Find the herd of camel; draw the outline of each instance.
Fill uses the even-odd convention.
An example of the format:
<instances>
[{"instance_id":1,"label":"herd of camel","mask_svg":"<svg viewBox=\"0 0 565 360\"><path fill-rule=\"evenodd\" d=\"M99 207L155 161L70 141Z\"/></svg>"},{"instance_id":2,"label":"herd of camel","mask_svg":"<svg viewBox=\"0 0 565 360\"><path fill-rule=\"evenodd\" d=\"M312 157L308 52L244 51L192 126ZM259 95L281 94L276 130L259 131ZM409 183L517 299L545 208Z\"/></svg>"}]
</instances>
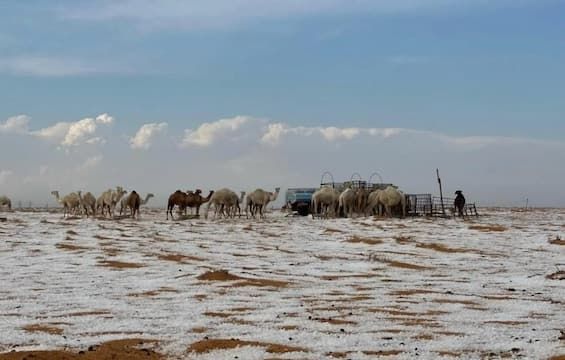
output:
<instances>
[{"instance_id":1,"label":"herd of camel","mask_svg":"<svg viewBox=\"0 0 565 360\"><path fill-rule=\"evenodd\" d=\"M313 216L318 215L322 217L336 217L341 215L347 217L352 217L356 214L364 216L372 215L376 213L380 216L384 213L388 216L392 217L394 213L399 212L404 217L406 216L407 196L401 191L394 186L389 186L384 189L379 189L372 191L362 188L355 189L347 188L341 191L329 186L319 188L312 196L311 205L311 212Z\"/></svg>"},{"instance_id":2,"label":"herd of camel","mask_svg":"<svg viewBox=\"0 0 565 360\"><path fill-rule=\"evenodd\" d=\"M389 217L397 210L405 217L407 198L403 192L392 186L371 192L362 188L358 189L346 188L342 192L332 187L323 186L312 195L310 212L313 216L328 217L336 217L342 215L346 217L352 217L357 213L365 216L377 213L382 216L383 210ZM187 216L187 209L195 210L197 216L202 205L207 203L204 216L207 220L210 207L214 207L214 218L242 216L241 204L245 207L245 216L264 218L267 205L276 200L281 188L276 188L274 192L257 189L248 194L243 191L238 194L226 187L218 190L209 192L208 196L202 197L202 190L188 191L177 190L169 196L167 204L166 217L174 219L173 210L177 207L179 214ZM97 199L91 192L87 192L83 195L80 190L61 197L58 191L51 192L63 209L63 216L72 215L97 215L114 217L116 209L119 203L119 215L128 214L133 218L138 217L140 206L145 204L155 195L148 193L143 200L136 191L132 191L128 194L121 186L104 191ZM6 196L0 196L0 207L5 206L11 209L11 202ZM290 204L286 204L284 208L288 209Z\"/></svg>"},{"instance_id":3,"label":"herd of camel","mask_svg":"<svg viewBox=\"0 0 565 360\"><path fill-rule=\"evenodd\" d=\"M130 192L126 197L127 191L118 185L115 190L109 189L105 191L97 198L90 192L86 192L83 196L81 191L73 192L60 198L59 191L52 191L51 193L56 199L59 204L63 206L64 216L71 214L78 215L85 214L86 216L100 214L104 216L108 215L110 218L114 217L117 205L120 204L120 215L129 210L130 216L134 218L139 215L140 206L146 204L154 195L150 193L146 195L145 199L141 199L140 195L135 191Z\"/></svg>"},{"instance_id":4,"label":"herd of camel","mask_svg":"<svg viewBox=\"0 0 565 360\"><path fill-rule=\"evenodd\" d=\"M211 191L207 197L202 197L202 191L198 189L194 191L185 191L177 190L169 196L167 206L167 218L173 218L173 210L176 206L180 214L187 215L187 209L196 210L196 215L199 215L200 207L207 202L205 217L207 219L210 206L214 205L214 218L221 216L230 217L241 216L241 204L245 201L246 216L250 215L255 218L257 214L264 219L264 211L269 203L276 200L281 188L276 188L274 192L268 192L261 189L256 189L245 197L246 193L241 191L240 196L226 188L215 191ZM122 186L118 186L114 189L105 190L97 199L91 192L87 192L83 195L81 191L73 192L61 197L58 190L50 192L63 208L63 216L77 215L98 216L114 218L116 210L119 203L119 215L128 215L133 218L139 217L140 206L146 204L154 194L148 193L143 200L135 190L128 193ZM11 210L11 201L3 195L0 199L0 206L6 206Z\"/></svg>"}]
</instances>

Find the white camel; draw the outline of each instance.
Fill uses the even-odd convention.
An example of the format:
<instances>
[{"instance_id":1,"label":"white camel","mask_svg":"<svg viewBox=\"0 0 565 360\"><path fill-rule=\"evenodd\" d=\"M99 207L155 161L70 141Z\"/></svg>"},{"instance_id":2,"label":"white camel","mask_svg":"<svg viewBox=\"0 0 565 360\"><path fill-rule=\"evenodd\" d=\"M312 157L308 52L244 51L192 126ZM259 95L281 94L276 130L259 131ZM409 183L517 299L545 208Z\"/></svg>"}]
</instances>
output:
<instances>
[{"instance_id":1,"label":"white camel","mask_svg":"<svg viewBox=\"0 0 565 360\"><path fill-rule=\"evenodd\" d=\"M108 214L111 219L114 215L114 210L117 204L127 191L120 186L116 186L116 190L107 190L101 195L97 201L97 207L101 207L101 212L104 217L105 215L105 209L108 210Z\"/></svg>"},{"instance_id":2,"label":"white camel","mask_svg":"<svg viewBox=\"0 0 565 360\"><path fill-rule=\"evenodd\" d=\"M236 200L236 204L233 209L233 214L234 218L237 214L240 218L241 216L241 206L239 205L243 204L246 193L245 191L241 191L240 193L240 197L238 199L234 199Z\"/></svg>"},{"instance_id":3,"label":"white camel","mask_svg":"<svg viewBox=\"0 0 565 360\"><path fill-rule=\"evenodd\" d=\"M96 198L91 194L93 193L87 192L83 197L81 191L77 191L77 192L79 199L79 208L84 210L85 213L88 218L89 214L89 210L91 212L93 216L95 215L96 207Z\"/></svg>"},{"instance_id":4,"label":"white camel","mask_svg":"<svg viewBox=\"0 0 565 360\"><path fill-rule=\"evenodd\" d=\"M222 216L226 209L228 217L230 214L230 209L234 206L236 206L238 201L238 197L236 193L231 190L226 188L222 188L222 189L215 191L210 198L207 204L206 210L204 216L207 220L209 210L212 205L214 206L214 219L216 219L219 212Z\"/></svg>"},{"instance_id":5,"label":"white camel","mask_svg":"<svg viewBox=\"0 0 565 360\"><path fill-rule=\"evenodd\" d=\"M117 186L115 191L112 191L111 204L110 203L111 210L110 217L113 217L115 209L118 203L121 199L127 192L127 191L120 186Z\"/></svg>"},{"instance_id":6,"label":"white camel","mask_svg":"<svg viewBox=\"0 0 565 360\"><path fill-rule=\"evenodd\" d=\"M248 209L251 213L251 214L254 219L256 211L259 211L260 218L265 218L264 211L267 207L268 203L276 200L280 191L280 187L276 187L275 192L268 192L262 189L257 189L252 192L247 196L246 205L246 217Z\"/></svg>"},{"instance_id":7,"label":"white camel","mask_svg":"<svg viewBox=\"0 0 565 360\"><path fill-rule=\"evenodd\" d=\"M232 193L227 203L221 207L220 212L223 216L234 218L238 215L241 216L241 209L240 204L242 204L245 197L245 191L241 191L239 198L235 192ZM224 212L225 209L225 214Z\"/></svg>"},{"instance_id":8,"label":"white camel","mask_svg":"<svg viewBox=\"0 0 565 360\"><path fill-rule=\"evenodd\" d=\"M381 190L376 190L371 192L368 196L367 200L367 204L364 210L364 214L365 216L369 215L373 215L375 212L375 207L376 209L376 213L380 215L381 213L379 201L379 194L383 191Z\"/></svg>"},{"instance_id":9,"label":"white camel","mask_svg":"<svg viewBox=\"0 0 565 360\"><path fill-rule=\"evenodd\" d=\"M339 197L339 209L343 211L344 216L349 218L353 217L354 212L356 205L356 199L357 201L356 193L353 189L348 188L342 192Z\"/></svg>"},{"instance_id":10,"label":"white camel","mask_svg":"<svg viewBox=\"0 0 565 360\"><path fill-rule=\"evenodd\" d=\"M406 198L405 194L401 191L392 186L388 186L387 188L378 193L378 204L383 204L387 216L392 217L392 208L399 205L401 205L402 217L406 217Z\"/></svg>"},{"instance_id":11,"label":"white camel","mask_svg":"<svg viewBox=\"0 0 565 360\"><path fill-rule=\"evenodd\" d=\"M0 207L7 207L8 210L11 210L12 206L11 200L6 196L0 196Z\"/></svg>"},{"instance_id":12,"label":"white camel","mask_svg":"<svg viewBox=\"0 0 565 360\"><path fill-rule=\"evenodd\" d=\"M98 212L104 216L105 216L104 207L104 199L107 198L111 198L112 189L109 189L105 191L97 198L96 203L96 212Z\"/></svg>"},{"instance_id":13,"label":"white camel","mask_svg":"<svg viewBox=\"0 0 565 360\"><path fill-rule=\"evenodd\" d=\"M51 194L56 197L57 202L63 206L63 217L66 217L69 213L73 211L76 213L80 206L80 200L77 194L73 192L61 198L58 191L52 191Z\"/></svg>"},{"instance_id":14,"label":"white camel","mask_svg":"<svg viewBox=\"0 0 565 360\"><path fill-rule=\"evenodd\" d=\"M335 215L340 193L335 189L331 187L324 186L315 192L312 196L311 204L312 208L311 210L313 218L318 212L318 208L320 208L320 215L324 217L328 217L333 214Z\"/></svg>"},{"instance_id":15,"label":"white camel","mask_svg":"<svg viewBox=\"0 0 565 360\"><path fill-rule=\"evenodd\" d=\"M356 202L355 206L356 208L356 212L362 215L365 215L365 211L366 207L368 204L368 200L369 192L366 188L360 188L356 190Z\"/></svg>"},{"instance_id":16,"label":"white camel","mask_svg":"<svg viewBox=\"0 0 565 360\"><path fill-rule=\"evenodd\" d=\"M128 207L129 197L129 195L124 197L120 200L120 216L122 216L123 212L125 212ZM150 193L148 193L145 198L140 201L140 205L143 205L147 204L150 198L154 197L154 194Z\"/></svg>"}]
</instances>

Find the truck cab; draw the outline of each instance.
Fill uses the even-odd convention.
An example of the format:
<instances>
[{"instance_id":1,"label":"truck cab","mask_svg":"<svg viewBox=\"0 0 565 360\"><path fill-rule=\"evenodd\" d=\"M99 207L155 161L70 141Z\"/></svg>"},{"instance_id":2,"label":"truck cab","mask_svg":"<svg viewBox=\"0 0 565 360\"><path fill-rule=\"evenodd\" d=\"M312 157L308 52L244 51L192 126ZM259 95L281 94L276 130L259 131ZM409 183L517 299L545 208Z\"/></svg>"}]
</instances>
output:
<instances>
[{"instance_id":1,"label":"truck cab","mask_svg":"<svg viewBox=\"0 0 565 360\"><path fill-rule=\"evenodd\" d=\"M312 198L313 193L319 189L315 188L290 188L286 190L285 201L285 206L290 210L297 213L302 216L307 216L310 212L310 206Z\"/></svg>"}]
</instances>

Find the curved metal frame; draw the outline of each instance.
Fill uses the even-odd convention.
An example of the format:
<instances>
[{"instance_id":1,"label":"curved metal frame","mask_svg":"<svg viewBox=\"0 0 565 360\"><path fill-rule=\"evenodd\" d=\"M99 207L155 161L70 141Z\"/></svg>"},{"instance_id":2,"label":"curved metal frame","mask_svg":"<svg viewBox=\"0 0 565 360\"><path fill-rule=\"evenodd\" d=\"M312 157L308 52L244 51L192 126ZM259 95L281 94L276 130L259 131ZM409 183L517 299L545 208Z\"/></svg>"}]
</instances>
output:
<instances>
[{"instance_id":1,"label":"curved metal frame","mask_svg":"<svg viewBox=\"0 0 565 360\"><path fill-rule=\"evenodd\" d=\"M356 172L352 174L350 180L351 181L353 182L354 181L353 179L356 174L357 176L359 181L363 181L363 180L360 174Z\"/></svg>"},{"instance_id":2,"label":"curved metal frame","mask_svg":"<svg viewBox=\"0 0 565 360\"><path fill-rule=\"evenodd\" d=\"M381 176L378 172L373 172L369 178L369 179L368 183L372 184L371 180L372 180L374 175L378 176L379 180L380 180L380 184L383 184L384 182Z\"/></svg>"},{"instance_id":3,"label":"curved metal frame","mask_svg":"<svg viewBox=\"0 0 565 360\"><path fill-rule=\"evenodd\" d=\"M321 176L320 185L325 184L323 181L325 176L328 175L331 177L331 183L333 188L335 185L334 177L333 176L329 171L325 171Z\"/></svg>"}]
</instances>

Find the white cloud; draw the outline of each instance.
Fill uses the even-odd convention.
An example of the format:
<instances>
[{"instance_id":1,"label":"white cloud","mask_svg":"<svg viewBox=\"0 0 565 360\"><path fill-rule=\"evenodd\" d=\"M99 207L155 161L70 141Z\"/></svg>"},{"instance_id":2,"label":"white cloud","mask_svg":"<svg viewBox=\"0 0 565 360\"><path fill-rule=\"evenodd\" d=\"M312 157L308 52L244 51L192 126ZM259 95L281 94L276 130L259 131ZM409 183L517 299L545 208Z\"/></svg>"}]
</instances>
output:
<instances>
[{"instance_id":1,"label":"white cloud","mask_svg":"<svg viewBox=\"0 0 565 360\"><path fill-rule=\"evenodd\" d=\"M91 138L85 141L86 144L93 145L103 145L107 142L106 141L104 138L98 137L93 137L95 138Z\"/></svg>"},{"instance_id":2,"label":"white cloud","mask_svg":"<svg viewBox=\"0 0 565 360\"><path fill-rule=\"evenodd\" d=\"M262 143L272 145L278 145L280 142L282 137L288 132L287 128L284 124L280 123L268 124L267 130L262 137L261 140Z\"/></svg>"},{"instance_id":3,"label":"white cloud","mask_svg":"<svg viewBox=\"0 0 565 360\"><path fill-rule=\"evenodd\" d=\"M166 131L168 124L164 122L160 123L153 123L145 124L139 129L134 137L130 138L130 147L133 149L148 149L152 146L152 141L157 135Z\"/></svg>"},{"instance_id":4,"label":"white cloud","mask_svg":"<svg viewBox=\"0 0 565 360\"><path fill-rule=\"evenodd\" d=\"M18 115L13 117L8 118L4 123L0 123L0 133L8 133L25 134L28 132L28 128L30 119L27 115Z\"/></svg>"},{"instance_id":5,"label":"white cloud","mask_svg":"<svg viewBox=\"0 0 565 360\"><path fill-rule=\"evenodd\" d=\"M322 136L327 142L350 141L362 135L378 136L384 138L388 138L397 135L406 130L398 128L352 128L324 127L307 127L301 126L295 127L291 127L283 123L273 123L268 125L260 140L261 143L275 146L279 144L284 137L292 135L297 136L304 136L309 137L317 134Z\"/></svg>"},{"instance_id":6,"label":"white cloud","mask_svg":"<svg viewBox=\"0 0 565 360\"><path fill-rule=\"evenodd\" d=\"M96 130L96 123L93 119L87 118L78 121L70 125L64 139L61 143L61 145L66 146L74 146L78 145L82 142L86 141L89 136L93 134Z\"/></svg>"},{"instance_id":7,"label":"white cloud","mask_svg":"<svg viewBox=\"0 0 565 360\"><path fill-rule=\"evenodd\" d=\"M59 122L49 127L34 131L31 134L44 139L48 140L52 140L56 142L59 142L63 140L68 132L71 124L67 122Z\"/></svg>"},{"instance_id":8,"label":"white cloud","mask_svg":"<svg viewBox=\"0 0 565 360\"><path fill-rule=\"evenodd\" d=\"M111 124L114 122L114 118L108 114L106 113L105 113L96 117L96 122L99 124Z\"/></svg>"},{"instance_id":9,"label":"white cloud","mask_svg":"<svg viewBox=\"0 0 565 360\"><path fill-rule=\"evenodd\" d=\"M74 122L60 122L46 128L31 132L31 135L56 143L67 148L84 144L102 144L106 141L100 137L94 137L99 125L109 125L113 123L113 118L107 114L102 114L95 118L87 118Z\"/></svg>"},{"instance_id":10,"label":"white cloud","mask_svg":"<svg viewBox=\"0 0 565 360\"><path fill-rule=\"evenodd\" d=\"M242 126L255 120L255 119L245 116L237 116L232 118L224 119L209 123L204 123L195 130L189 129L185 129L185 135L182 141L182 146L198 146L205 147L210 145L221 138L229 138L229 136L235 134Z\"/></svg>"},{"instance_id":11,"label":"white cloud","mask_svg":"<svg viewBox=\"0 0 565 360\"><path fill-rule=\"evenodd\" d=\"M398 135L402 132L407 130L399 128L371 128L366 131L372 136L379 136L385 138L387 138Z\"/></svg>"},{"instance_id":12,"label":"white cloud","mask_svg":"<svg viewBox=\"0 0 565 360\"><path fill-rule=\"evenodd\" d=\"M360 129L356 128L346 128L328 127L326 128L322 128L319 130L325 139L329 141L346 140L351 140L360 134Z\"/></svg>"}]
</instances>

